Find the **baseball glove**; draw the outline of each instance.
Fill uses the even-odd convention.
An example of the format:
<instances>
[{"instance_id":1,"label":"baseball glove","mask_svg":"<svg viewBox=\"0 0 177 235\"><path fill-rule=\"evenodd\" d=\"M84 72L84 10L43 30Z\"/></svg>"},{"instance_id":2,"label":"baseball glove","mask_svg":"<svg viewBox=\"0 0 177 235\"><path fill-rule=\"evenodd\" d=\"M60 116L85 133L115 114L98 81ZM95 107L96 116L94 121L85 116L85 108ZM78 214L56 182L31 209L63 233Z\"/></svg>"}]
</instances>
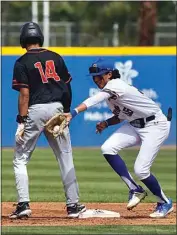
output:
<instances>
[{"instance_id":1,"label":"baseball glove","mask_svg":"<svg viewBox=\"0 0 177 235\"><path fill-rule=\"evenodd\" d=\"M59 136L63 136L64 132L64 130L68 124L68 123L65 116L62 114L57 113L57 114L52 117L52 118L48 120L44 127L45 127L46 131L53 135L54 138L57 138Z\"/></svg>"}]
</instances>

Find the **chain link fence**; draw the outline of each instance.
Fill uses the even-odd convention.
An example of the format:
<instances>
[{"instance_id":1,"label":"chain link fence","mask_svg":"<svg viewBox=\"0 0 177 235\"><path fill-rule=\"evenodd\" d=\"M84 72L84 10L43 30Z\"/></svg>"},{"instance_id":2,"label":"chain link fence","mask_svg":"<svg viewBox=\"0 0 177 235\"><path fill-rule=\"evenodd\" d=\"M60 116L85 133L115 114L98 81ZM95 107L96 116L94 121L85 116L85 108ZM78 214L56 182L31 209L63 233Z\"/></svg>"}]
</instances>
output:
<instances>
[{"instance_id":1,"label":"chain link fence","mask_svg":"<svg viewBox=\"0 0 177 235\"><path fill-rule=\"evenodd\" d=\"M92 47L121 46L138 46L138 28L137 24L130 22L125 25L124 29L119 32L119 27L113 27L116 25L113 25L109 33L97 32L98 26L96 23L86 24L82 23L78 25L72 22L50 22L50 46L58 46L62 47L73 46L80 46L87 47L94 46ZM153 45L160 46L172 46L176 45L176 21L171 23L158 23L156 27L155 41ZM1 31L2 33L1 38L2 46L19 46L19 35L20 29L24 22L7 22L9 23L2 22L1 27L2 27ZM42 22L38 22L42 30L43 26ZM116 40L116 44L114 43Z\"/></svg>"}]
</instances>

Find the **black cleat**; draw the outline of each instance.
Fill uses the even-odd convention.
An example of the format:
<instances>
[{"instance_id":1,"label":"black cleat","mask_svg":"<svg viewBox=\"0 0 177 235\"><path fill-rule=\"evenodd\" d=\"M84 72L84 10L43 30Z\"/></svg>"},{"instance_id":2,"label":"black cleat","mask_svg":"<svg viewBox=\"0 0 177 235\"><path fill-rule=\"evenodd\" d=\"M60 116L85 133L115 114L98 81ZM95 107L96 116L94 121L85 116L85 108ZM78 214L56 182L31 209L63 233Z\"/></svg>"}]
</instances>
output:
<instances>
[{"instance_id":1,"label":"black cleat","mask_svg":"<svg viewBox=\"0 0 177 235\"><path fill-rule=\"evenodd\" d=\"M27 202L22 202L18 203L15 211L10 215L9 216L10 219L19 219L26 218L30 217L30 216L32 212L29 206L29 203Z\"/></svg>"},{"instance_id":2,"label":"black cleat","mask_svg":"<svg viewBox=\"0 0 177 235\"><path fill-rule=\"evenodd\" d=\"M78 218L80 213L82 213L86 211L86 209L85 205L77 203L73 204L71 204L67 206L67 209L68 217L73 218Z\"/></svg>"}]
</instances>

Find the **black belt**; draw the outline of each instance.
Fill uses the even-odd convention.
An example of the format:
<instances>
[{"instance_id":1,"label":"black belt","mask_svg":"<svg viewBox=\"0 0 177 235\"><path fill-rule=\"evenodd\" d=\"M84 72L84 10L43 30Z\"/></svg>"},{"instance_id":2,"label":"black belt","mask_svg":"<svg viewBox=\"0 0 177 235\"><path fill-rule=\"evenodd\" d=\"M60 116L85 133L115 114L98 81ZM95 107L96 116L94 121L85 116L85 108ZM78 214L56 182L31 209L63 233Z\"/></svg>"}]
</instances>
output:
<instances>
[{"instance_id":1,"label":"black belt","mask_svg":"<svg viewBox=\"0 0 177 235\"><path fill-rule=\"evenodd\" d=\"M144 118L136 119L130 122L131 125L137 128L144 128L146 123L155 119L155 115L151 115L153 116L150 116L146 118Z\"/></svg>"},{"instance_id":2,"label":"black belt","mask_svg":"<svg viewBox=\"0 0 177 235\"><path fill-rule=\"evenodd\" d=\"M138 128L144 128L146 123L155 119L155 115L153 115L146 118L144 118L136 119L130 122L131 125ZM167 116L167 120L170 121L172 120L172 109L173 108L169 107Z\"/></svg>"}]
</instances>

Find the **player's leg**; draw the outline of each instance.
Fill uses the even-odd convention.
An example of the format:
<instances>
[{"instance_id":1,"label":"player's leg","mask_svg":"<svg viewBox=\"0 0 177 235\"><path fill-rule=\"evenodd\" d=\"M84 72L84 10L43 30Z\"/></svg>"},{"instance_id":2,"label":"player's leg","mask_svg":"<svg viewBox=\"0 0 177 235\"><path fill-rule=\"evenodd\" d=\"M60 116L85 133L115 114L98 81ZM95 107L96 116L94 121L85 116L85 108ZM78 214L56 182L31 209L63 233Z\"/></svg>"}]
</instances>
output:
<instances>
[{"instance_id":1,"label":"player's leg","mask_svg":"<svg viewBox=\"0 0 177 235\"><path fill-rule=\"evenodd\" d=\"M145 198L146 194L146 193L142 188L141 186L137 185L135 181L128 170L126 165L118 153L120 150L124 148L133 146L139 143L140 143L140 138L130 124L126 123L110 136L101 147L102 152L105 158L110 165L126 184L128 187L130 191L129 192L129 202L127 206L128 209L131 209L138 204L141 200Z\"/></svg>"},{"instance_id":2,"label":"player's leg","mask_svg":"<svg viewBox=\"0 0 177 235\"><path fill-rule=\"evenodd\" d=\"M73 161L72 149L71 144L69 129L65 127L64 136L65 137L58 137L54 140L53 136L45 132L45 135L56 157L60 170L62 180L64 188L66 198L67 212L69 217L78 217L80 213L86 210L85 206L78 203L79 201L79 190L77 181L76 176L75 169Z\"/></svg>"},{"instance_id":3,"label":"player's leg","mask_svg":"<svg viewBox=\"0 0 177 235\"><path fill-rule=\"evenodd\" d=\"M14 219L15 218L28 217L31 215L31 211L29 205L30 198L29 197L29 186L27 168L26 166L30 159L32 153L34 149L38 138L41 132L42 128L41 123L38 119L39 119L38 116L40 116L40 110L37 108L30 108L29 111L29 117L27 118L27 122L25 126L24 136L23 134L24 144L22 145L16 143L16 148L15 148L13 164L14 171L16 184L16 188L18 196L18 202L16 210L10 215L10 218Z\"/></svg>"},{"instance_id":4,"label":"player's leg","mask_svg":"<svg viewBox=\"0 0 177 235\"><path fill-rule=\"evenodd\" d=\"M152 217L163 217L167 214L173 210L172 203L171 199L167 198L167 197L162 190L161 186L160 185L155 177L151 172L150 174L150 168L160 148L165 140L168 136L170 127L170 122L159 122L158 124L149 126L145 128L139 130L140 135L142 140L142 144L138 155L134 166L135 173L138 177L146 186L157 198L158 203L155 212L150 215Z\"/></svg>"}]
</instances>

